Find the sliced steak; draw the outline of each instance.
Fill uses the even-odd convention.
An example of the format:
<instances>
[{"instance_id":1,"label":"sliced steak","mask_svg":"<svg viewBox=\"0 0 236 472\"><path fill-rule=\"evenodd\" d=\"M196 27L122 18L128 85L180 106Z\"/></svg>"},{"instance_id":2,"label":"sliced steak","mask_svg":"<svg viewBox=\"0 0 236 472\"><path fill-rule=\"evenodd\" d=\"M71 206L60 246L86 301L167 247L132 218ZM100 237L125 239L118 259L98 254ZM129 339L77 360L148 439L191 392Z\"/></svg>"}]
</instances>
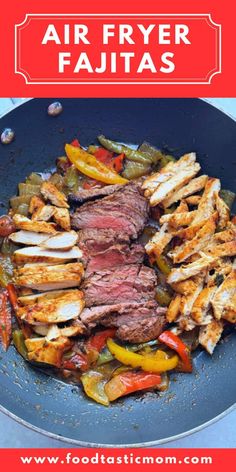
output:
<instances>
[{"instance_id":1,"label":"sliced steak","mask_svg":"<svg viewBox=\"0 0 236 472\"><path fill-rule=\"evenodd\" d=\"M137 310L144 305L142 303L134 302L130 301L132 302L116 303L118 304L108 305L94 306L90 308L85 308L80 315L80 319L86 326L93 327L97 324L102 324L103 319L115 314L120 315L125 314L131 310ZM153 301L149 301L145 303L145 307L146 306L150 308L155 308L157 302Z\"/></svg>"},{"instance_id":2,"label":"sliced steak","mask_svg":"<svg viewBox=\"0 0 236 472\"><path fill-rule=\"evenodd\" d=\"M92 201L112 194L124 186L122 185L117 184L115 185L107 185L103 187L97 188L86 189L82 189L77 192L73 194L69 194L68 199L71 204L79 206L84 203L88 201Z\"/></svg>"},{"instance_id":3,"label":"sliced steak","mask_svg":"<svg viewBox=\"0 0 236 472\"><path fill-rule=\"evenodd\" d=\"M117 328L116 336L122 340L134 343L145 342L156 338L163 330L166 324L166 320L165 316L166 312L166 308L158 307L156 302L154 300L143 303L126 303L114 305L88 308L84 309L80 316L84 324L91 328L99 324L108 327L116 327Z\"/></svg>"},{"instance_id":4,"label":"sliced steak","mask_svg":"<svg viewBox=\"0 0 236 472\"><path fill-rule=\"evenodd\" d=\"M85 257L93 256L99 253L107 250L107 249L115 244L129 244L129 236L125 233L121 233L123 232L118 233L111 229L106 229L88 228L79 231L78 234L79 239L78 240L78 244L83 253Z\"/></svg>"},{"instance_id":5,"label":"sliced steak","mask_svg":"<svg viewBox=\"0 0 236 472\"><path fill-rule=\"evenodd\" d=\"M96 229L105 229L110 228L118 233L120 232L124 232L130 237L136 237L137 232L134 224L130 222L127 218L119 213L108 214L104 214L104 210L98 213L92 208L90 209L86 209L86 211L79 212L78 210L73 214L71 216L71 222L72 228L77 229L89 228ZM84 207L82 205L81 209Z\"/></svg>"},{"instance_id":6,"label":"sliced steak","mask_svg":"<svg viewBox=\"0 0 236 472\"><path fill-rule=\"evenodd\" d=\"M99 272L99 271L116 267L129 264L141 264L143 261L145 253L144 247L139 244L134 244L130 246L123 244L117 244L110 247L104 251L96 254L88 258L87 267L85 275L88 276L93 273Z\"/></svg>"},{"instance_id":7,"label":"sliced steak","mask_svg":"<svg viewBox=\"0 0 236 472\"><path fill-rule=\"evenodd\" d=\"M119 326L116 335L119 338L124 341L128 341L132 343L146 342L154 339L158 337L165 328L166 322L165 313L159 314L152 313L154 314L149 314L138 317L131 317L124 315L117 319L119 322Z\"/></svg>"},{"instance_id":8,"label":"sliced steak","mask_svg":"<svg viewBox=\"0 0 236 472\"><path fill-rule=\"evenodd\" d=\"M76 229L90 228L105 229L110 228L117 232L123 232L132 238L137 238L138 235L143 229L148 216L148 202L142 195L139 189L135 184L131 183L123 187L111 195L103 198L94 202L89 202L84 204L72 215L71 219L72 227Z\"/></svg>"},{"instance_id":9,"label":"sliced steak","mask_svg":"<svg viewBox=\"0 0 236 472\"><path fill-rule=\"evenodd\" d=\"M86 305L87 307L114 304L126 302L131 299L134 302L142 302L154 299L154 294L156 283L156 276L153 269L141 265L130 264L115 268L98 272L88 277L84 282L81 287L84 292Z\"/></svg>"}]
</instances>

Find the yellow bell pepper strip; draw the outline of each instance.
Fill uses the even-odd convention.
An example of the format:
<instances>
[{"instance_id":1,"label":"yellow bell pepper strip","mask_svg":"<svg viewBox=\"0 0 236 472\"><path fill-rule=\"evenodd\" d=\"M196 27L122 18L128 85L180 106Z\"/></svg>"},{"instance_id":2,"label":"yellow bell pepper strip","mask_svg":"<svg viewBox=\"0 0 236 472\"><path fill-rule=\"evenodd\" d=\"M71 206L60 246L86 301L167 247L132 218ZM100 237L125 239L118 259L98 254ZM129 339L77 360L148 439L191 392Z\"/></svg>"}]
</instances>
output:
<instances>
[{"instance_id":1,"label":"yellow bell pepper strip","mask_svg":"<svg viewBox=\"0 0 236 472\"><path fill-rule=\"evenodd\" d=\"M179 361L178 355L174 355L172 358L166 359L157 359L153 357L138 354L127 350L121 346L116 344L110 337L107 342L108 348L115 358L123 364L125 365L129 365L134 368L140 368L146 372L159 373L167 371L174 369L177 365Z\"/></svg>"},{"instance_id":2,"label":"yellow bell pepper strip","mask_svg":"<svg viewBox=\"0 0 236 472\"><path fill-rule=\"evenodd\" d=\"M126 344L125 349L130 351L132 352L136 352L151 346L156 346L158 342L156 341L158 340L153 340L145 343L133 344ZM100 353L97 361L97 365L100 366L114 360L113 356L107 347L108 346L105 346Z\"/></svg>"},{"instance_id":3,"label":"yellow bell pepper strip","mask_svg":"<svg viewBox=\"0 0 236 472\"><path fill-rule=\"evenodd\" d=\"M65 149L67 155L69 159L81 173L82 173L93 179L109 184L125 184L129 181L124 178L101 162L98 161L94 155L88 153L81 148L66 144Z\"/></svg>"},{"instance_id":4,"label":"yellow bell pepper strip","mask_svg":"<svg viewBox=\"0 0 236 472\"><path fill-rule=\"evenodd\" d=\"M105 392L109 400L109 401L113 401L122 396L127 395L134 392L151 388L158 386L161 382L161 377L159 374L155 374L140 372L134 372L130 371L121 373L113 377L105 386Z\"/></svg>"},{"instance_id":5,"label":"yellow bell pepper strip","mask_svg":"<svg viewBox=\"0 0 236 472\"><path fill-rule=\"evenodd\" d=\"M107 381L107 380L102 373L96 371L90 370L81 376L81 380L84 390L88 397L92 398L95 401L105 406L109 406L109 400L105 392L105 385Z\"/></svg>"},{"instance_id":6,"label":"yellow bell pepper strip","mask_svg":"<svg viewBox=\"0 0 236 472\"><path fill-rule=\"evenodd\" d=\"M181 360L180 363L180 368L182 372L192 372L192 365L190 351L189 349L178 336L173 333L173 332L166 330L158 337L158 340L177 352Z\"/></svg>"}]
</instances>

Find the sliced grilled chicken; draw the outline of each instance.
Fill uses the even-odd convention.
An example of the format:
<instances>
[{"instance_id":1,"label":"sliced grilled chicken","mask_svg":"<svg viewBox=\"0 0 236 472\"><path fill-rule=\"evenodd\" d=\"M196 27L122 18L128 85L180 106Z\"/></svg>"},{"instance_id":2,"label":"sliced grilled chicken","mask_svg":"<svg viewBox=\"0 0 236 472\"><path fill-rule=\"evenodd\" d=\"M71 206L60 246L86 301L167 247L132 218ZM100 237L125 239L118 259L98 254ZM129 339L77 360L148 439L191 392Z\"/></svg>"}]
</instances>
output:
<instances>
[{"instance_id":1,"label":"sliced grilled chicken","mask_svg":"<svg viewBox=\"0 0 236 472\"><path fill-rule=\"evenodd\" d=\"M201 223L206 220L206 219L211 217L215 210L216 199L216 195L219 193L221 185L219 179L213 178L209 178L207 182L201 199L198 206L198 210L196 216L192 222L192 226L196 226L194 225Z\"/></svg>"},{"instance_id":2,"label":"sliced grilled chicken","mask_svg":"<svg viewBox=\"0 0 236 472\"><path fill-rule=\"evenodd\" d=\"M47 233L39 233L31 231L20 230L20 231L13 233L9 235L9 239L15 243L16 244L33 245L31 246L39 245L49 239L49 234Z\"/></svg>"},{"instance_id":3,"label":"sliced grilled chicken","mask_svg":"<svg viewBox=\"0 0 236 472\"><path fill-rule=\"evenodd\" d=\"M61 232L54 236L42 242L41 246L46 249L70 250L74 245L75 246L78 240L78 236L76 232L72 230L68 232Z\"/></svg>"},{"instance_id":4,"label":"sliced grilled chicken","mask_svg":"<svg viewBox=\"0 0 236 472\"><path fill-rule=\"evenodd\" d=\"M163 168L158 172L146 178L142 186L145 191L145 196L149 196L157 189L159 185L167 181L172 177L178 172L183 169L192 164L196 161L196 153L191 153L183 156L176 162L170 162Z\"/></svg>"},{"instance_id":5,"label":"sliced grilled chicken","mask_svg":"<svg viewBox=\"0 0 236 472\"><path fill-rule=\"evenodd\" d=\"M59 191L55 185L48 181L44 182L41 187L41 192L45 199L50 200L52 204L58 207L65 208L69 208L69 206L67 202L66 197L63 193Z\"/></svg>"},{"instance_id":6,"label":"sliced grilled chicken","mask_svg":"<svg viewBox=\"0 0 236 472\"><path fill-rule=\"evenodd\" d=\"M87 329L80 320L76 320L78 321L76 326L71 325L63 328L59 328L58 325L54 324L50 325L51 324L46 324L32 326L35 333L45 337L48 339L46 340L51 340L56 339L61 336L71 337L86 333Z\"/></svg>"},{"instance_id":7,"label":"sliced grilled chicken","mask_svg":"<svg viewBox=\"0 0 236 472\"><path fill-rule=\"evenodd\" d=\"M199 338L199 343L206 349L209 354L212 354L220 338L223 331L223 324L221 321L213 320L206 326L202 326L200 329Z\"/></svg>"},{"instance_id":8,"label":"sliced grilled chicken","mask_svg":"<svg viewBox=\"0 0 236 472\"><path fill-rule=\"evenodd\" d=\"M211 217L204 226L203 225L195 235L192 240L188 240L174 251L169 253L169 256L173 258L174 263L179 263L184 261L192 255L202 250L206 245L206 244L210 239L214 232L216 228L216 220L218 215L217 213Z\"/></svg>"},{"instance_id":9,"label":"sliced grilled chicken","mask_svg":"<svg viewBox=\"0 0 236 472\"><path fill-rule=\"evenodd\" d=\"M161 228L160 231L156 232L155 234L146 245L145 248L147 254L154 254L159 257L162 253L164 249L169 243L173 237L171 233L167 232L168 226L168 224L164 224Z\"/></svg>"},{"instance_id":10,"label":"sliced grilled chicken","mask_svg":"<svg viewBox=\"0 0 236 472\"><path fill-rule=\"evenodd\" d=\"M178 320L180 328L186 331L190 331L192 329L197 325L191 316L193 306L197 298L201 292L203 288L204 280L204 276L202 275L200 276L196 276L194 280L195 284L195 288L193 292L190 294L186 296L182 296L181 298L179 310L180 314L180 316Z\"/></svg>"},{"instance_id":11,"label":"sliced grilled chicken","mask_svg":"<svg viewBox=\"0 0 236 472\"><path fill-rule=\"evenodd\" d=\"M78 290L73 290L71 293L63 295L54 299L55 298L40 301L34 305L28 305L21 307L17 310L17 316L30 324L41 323L52 324L64 322L77 318L80 314L85 305L82 292Z\"/></svg>"},{"instance_id":12,"label":"sliced grilled chicken","mask_svg":"<svg viewBox=\"0 0 236 472\"><path fill-rule=\"evenodd\" d=\"M193 179L186 185L177 191L170 197L163 201L163 204L164 208L167 208L178 201L183 199L193 194L202 190L205 186L208 179L208 175L203 175Z\"/></svg>"},{"instance_id":13,"label":"sliced grilled chicken","mask_svg":"<svg viewBox=\"0 0 236 472\"><path fill-rule=\"evenodd\" d=\"M196 284L192 278L175 283L172 283L171 285L174 290L179 294L186 296L193 293L195 290Z\"/></svg>"},{"instance_id":14,"label":"sliced grilled chicken","mask_svg":"<svg viewBox=\"0 0 236 472\"><path fill-rule=\"evenodd\" d=\"M18 302L22 305L32 305L39 302L44 302L42 301L50 299L54 298L54 299L69 293L73 292L73 288L71 291L71 289L69 290L54 290L47 292L26 295L18 297Z\"/></svg>"},{"instance_id":15,"label":"sliced grilled chicken","mask_svg":"<svg viewBox=\"0 0 236 472\"><path fill-rule=\"evenodd\" d=\"M71 249L63 251L46 249L36 246L32 247L32 246L16 250L14 253L14 257L16 264L24 264L28 262L56 262L60 263L75 259L82 259L82 253L80 249L76 246Z\"/></svg>"},{"instance_id":16,"label":"sliced grilled chicken","mask_svg":"<svg viewBox=\"0 0 236 472\"><path fill-rule=\"evenodd\" d=\"M60 368L63 353L71 348L72 344L68 338L64 337L61 337L54 341L49 341L45 338L36 338L26 339L25 343L28 351L28 357L30 361L32 361L49 364Z\"/></svg>"},{"instance_id":17,"label":"sliced grilled chicken","mask_svg":"<svg viewBox=\"0 0 236 472\"><path fill-rule=\"evenodd\" d=\"M200 195L190 195L189 197L185 197L185 200L184 201L189 205L196 206L200 203L201 197Z\"/></svg>"},{"instance_id":18,"label":"sliced grilled chicken","mask_svg":"<svg viewBox=\"0 0 236 472\"><path fill-rule=\"evenodd\" d=\"M236 268L233 268L229 275L225 279L219 287L216 292L211 302L215 317L218 320L224 317L225 313L231 308L232 304L232 300L234 299L236 292Z\"/></svg>"},{"instance_id":19,"label":"sliced grilled chicken","mask_svg":"<svg viewBox=\"0 0 236 472\"><path fill-rule=\"evenodd\" d=\"M55 224L42 221L32 221L28 218L24 216L17 214L13 215L13 220L15 224L17 229L19 229L41 233L56 234L57 232Z\"/></svg>"},{"instance_id":20,"label":"sliced grilled chicken","mask_svg":"<svg viewBox=\"0 0 236 472\"><path fill-rule=\"evenodd\" d=\"M197 211L192 211L190 212L179 213L167 214L163 215L160 219L160 223L163 224L163 223L167 223L174 228L176 228L180 226L186 226L190 224L193 220L196 215Z\"/></svg>"},{"instance_id":21,"label":"sliced grilled chicken","mask_svg":"<svg viewBox=\"0 0 236 472\"><path fill-rule=\"evenodd\" d=\"M175 175L165 182L159 185L151 196L150 201L150 206L155 206L173 195L175 191L179 190L182 186L189 182L200 170L200 165L197 163L193 163L195 164L190 165L182 170L178 171Z\"/></svg>"},{"instance_id":22,"label":"sliced grilled chicken","mask_svg":"<svg viewBox=\"0 0 236 472\"><path fill-rule=\"evenodd\" d=\"M234 240L232 241L220 244L211 245L204 250L204 252L213 257L229 257L236 256L236 240Z\"/></svg>"},{"instance_id":23,"label":"sliced grilled chicken","mask_svg":"<svg viewBox=\"0 0 236 472\"><path fill-rule=\"evenodd\" d=\"M45 204L42 198L36 195L35 195L31 198L29 208L29 213L32 214L45 205Z\"/></svg>"},{"instance_id":24,"label":"sliced grilled chicken","mask_svg":"<svg viewBox=\"0 0 236 472\"><path fill-rule=\"evenodd\" d=\"M211 257L203 255L205 256L201 257L197 260L196 261L186 265L182 265L181 267L177 268L173 268L168 276L167 281L170 285L171 284L185 280L200 273L201 271L209 268L215 261L215 259Z\"/></svg>"},{"instance_id":25,"label":"sliced grilled chicken","mask_svg":"<svg viewBox=\"0 0 236 472\"><path fill-rule=\"evenodd\" d=\"M166 317L168 322L170 323L175 322L179 314L180 308L181 299L181 295L179 294L177 294L172 300L170 303L169 307L168 305L167 313Z\"/></svg>"},{"instance_id":26,"label":"sliced grilled chicken","mask_svg":"<svg viewBox=\"0 0 236 472\"><path fill-rule=\"evenodd\" d=\"M35 211L33 212L32 217L32 221L48 221L53 217L54 213L54 207L51 205L43 205Z\"/></svg>"},{"instance_id":27,"label":"sliced grilled chicken","mask_svg":"<svg viewBox=\"0 0 236 472\"><path fill-rule=\"evenodd\" d=\"M63 229L68 232L71 228L70 219L70 215L68 209L64 208L56 208L55 206L54 211L53 220Z\"/></svg>"},{"instance_id":28,"label":"sliced grilled chicken","mask_svg":"<svg viewBox=\"0 0 236 472\"><path fill-rule=\"evenodd\" d=\"M226 204L220 197L218 193L216 195L216 208L218 212L219 216L219 220L218 225L220 229L222 229L226 228L227 225L230 220L230 210L228 206Z\"/></svg>"},{"instance_id":29,"label":"sliced grilled chicken","mask_svg":"<svg viewBox=\"0 0 236 472\"><path fill-rule=\"evenodd\" d=\"M195 301L195 302L192 309L192 317L197 324L201 325L205 325L212 321L212 315L208 313L211 305L211 301L217 288L217 287L212 286L210 287L204 287L203 289Z\"/></svg>"},{"instance_id":30,"label":"sliced grilled chicken","mask_svg":"<svg viewBox=\"0 0 236 472\"><path fill-rule=\"evenodd\" d=\"M24 267L14 270L14 276L16 285L30 288L36 290L41 291L45 290L49 291L54 290L59 290L65 288L75 287L79 285L84 274L83 264L79 263L70 263L68 264L57 265L49 266L41 266L37 264L30 267Z\"/></svg>"}]
</instances>

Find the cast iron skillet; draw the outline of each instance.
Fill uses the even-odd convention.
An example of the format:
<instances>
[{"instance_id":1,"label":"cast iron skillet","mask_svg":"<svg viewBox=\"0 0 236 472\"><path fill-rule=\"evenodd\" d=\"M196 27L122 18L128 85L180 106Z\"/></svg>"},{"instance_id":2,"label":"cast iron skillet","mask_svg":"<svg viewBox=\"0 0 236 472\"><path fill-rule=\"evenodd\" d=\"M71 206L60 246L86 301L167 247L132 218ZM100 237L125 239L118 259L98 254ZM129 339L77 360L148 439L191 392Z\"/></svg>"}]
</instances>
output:
<instances>
[{"instance_id":1,"label":"cast iron skillet","mask_svg":"<svg viewBox=\"0 0 236 472\"><path fill-rule=\"evenodd\" d=\"M23 361L12 347L6 354L0 351L0 401L2 410L23 424L52 437L83 446L146 446L159 444L197 430L232 409L236 395L236 361L236 338L234 333L217 347L212 358L202 351L196 353L194 375L182 374L175 375L169 391L161 396L152 393L128 397L107 408L92 402L84 396L79 387L69 385L45 374ZM16 133L16 139L11 145L0 146L0 200L6 205L9 198L16 190L17 184L32 171L41 171L51 167L57 156L63 155L63 144L77 136L84 146L92 142L100 132L111 138L129 143L139 143L145 140L160 147L167 147L177 156L190 151L196 151L204 173L221 178L223 187L235 190L236 138L236 123L220 111L198 99L62 99L64 112L56 118L47 116L46 109L53 99L33 99L0 119L0 128L13 127Z\"/></svg>"}]
</instances>

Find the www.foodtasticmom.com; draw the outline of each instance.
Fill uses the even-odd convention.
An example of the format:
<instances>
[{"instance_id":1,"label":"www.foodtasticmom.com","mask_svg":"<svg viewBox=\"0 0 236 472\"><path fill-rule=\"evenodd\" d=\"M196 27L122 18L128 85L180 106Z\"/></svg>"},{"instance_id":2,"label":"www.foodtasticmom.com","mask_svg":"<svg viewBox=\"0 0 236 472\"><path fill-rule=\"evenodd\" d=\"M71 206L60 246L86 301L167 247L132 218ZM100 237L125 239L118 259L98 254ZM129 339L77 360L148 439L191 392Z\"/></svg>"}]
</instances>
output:
<instances>
[{"instance_id":1,"label":"www.foodtasticmom.com","mask_svg":"<svg viewBox=\"0 0 236 472\"><path fill-rule=\"evenodd\" d=\"M64 456L21 456L20 459L22 464L32 464L43 465L47 464L51 465L58 464L80 464L85 465L89 464L98 465L130 465L134 464L141 465L150 465L154 464L161 465L165 465L194 464L213 464L213 459L209 456L184 456L180 458L176 456L160 456L150 455L142 456L133 454L135 453L126 454L119 456L106 455L102 453L96 453L92 456L81 456L73 455L70 451Z\"/></svg>"}]
</instances>

